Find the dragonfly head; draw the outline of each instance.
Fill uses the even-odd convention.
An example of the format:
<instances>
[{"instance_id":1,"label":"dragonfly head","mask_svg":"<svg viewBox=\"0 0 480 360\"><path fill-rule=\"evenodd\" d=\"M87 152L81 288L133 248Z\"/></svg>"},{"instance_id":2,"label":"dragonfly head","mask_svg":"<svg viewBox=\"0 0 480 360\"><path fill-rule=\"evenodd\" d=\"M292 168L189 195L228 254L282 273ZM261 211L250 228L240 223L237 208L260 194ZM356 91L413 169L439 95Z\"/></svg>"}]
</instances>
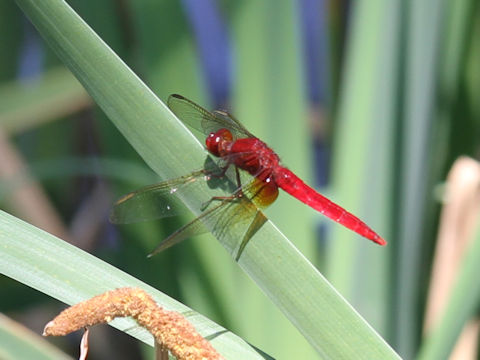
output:
<instances>
[{"instance_id":1,"label":"dragonfly head","mask_svg":"<svg viewBox=\"0 0 480 360\"><path fill-rule=\"evenodd\" d=\"M233 141L233 137L231 132L227 129L223 128L211 133L210 133L206 139L206 146L209 152L215 156L219 157L222 155L222 151Z\"/></svg>"}]
</instances>

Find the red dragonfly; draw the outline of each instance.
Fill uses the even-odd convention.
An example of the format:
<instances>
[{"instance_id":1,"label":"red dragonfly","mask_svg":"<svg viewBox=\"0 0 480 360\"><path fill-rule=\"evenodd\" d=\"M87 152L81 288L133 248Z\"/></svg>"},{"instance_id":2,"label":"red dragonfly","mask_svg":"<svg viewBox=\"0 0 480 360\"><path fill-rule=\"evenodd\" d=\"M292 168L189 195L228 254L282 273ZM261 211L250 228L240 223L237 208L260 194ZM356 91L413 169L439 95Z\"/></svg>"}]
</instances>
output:
<instances>
[{"instance_id":1,"label":"red dragonfly","mask_svg":"<svg viewBox=\"0 0 480 360\"><path fill-rule=\"evenodd\" d=\"M386 241L357 217L331 201L307 185L291 171L281 165L278 155L263 142L252 134L237 120L231 115L222 111L208 111L181 95L173 94L168 98L168 106L184 123L206 134L206 148L213 155L221 159L220 170L212 170L211 166L179 178L148 186L126 195L115 203L110 219L115 223L128 223L168 216L176 215L178 206L173 204L173 195L178 189L203 177L207 180L223 177L230 166L235 168L236 189L230 197L213 197L201 209L207 208L214 200L220 200L219 204L205 211L197 218L176 231L166 239L153 251L152 255L189 237L205 231L202 223L214 218L213 233L218 236L224 236L227 228L237 223L246 228L242 242L236 256L237 261L246 244L251 237L267 219L255 206L263 208L274 202L278 195L278 188L282 189L299 200L333 220L380 245L386 245ZM239 169L248 172L254 179L242 186Z\"/></svg>"}]
</instances>

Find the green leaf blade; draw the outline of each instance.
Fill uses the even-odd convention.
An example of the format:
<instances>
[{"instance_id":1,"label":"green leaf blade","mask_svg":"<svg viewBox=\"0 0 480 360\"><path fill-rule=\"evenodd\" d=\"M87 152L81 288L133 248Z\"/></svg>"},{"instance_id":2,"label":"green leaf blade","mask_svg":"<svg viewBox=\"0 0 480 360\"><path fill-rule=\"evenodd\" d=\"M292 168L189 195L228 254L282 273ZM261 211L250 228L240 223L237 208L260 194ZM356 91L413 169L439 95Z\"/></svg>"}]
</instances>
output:
<instances>
[{"instance_id":1,"label":"green leaf blade","mask_svg":"<svg viewBox=\"0 0 480 360\"><path fill-rule=\"evenodd\" d=\"M203 164L205 152L199 143L155 96L64 2L57 0L38 2L30 0L17 0L18 3L60 57L82 83L90 94L152 169L165 178L175 178L197 169ZM337 359L341 358L390 359L398 358L396 354L372 328L344 301L321 275L276 228L271 222L267 222L247 245L239 263L242 268L286 315L324 358ZM204 186L183 194L181 198L192 211L198 215L202 202L214 195L221 195L218 189L213 190ZM56 282L51 278L57 296L64 299L63 289L75 288L77 284L69 284L67 280ZM109 285L124 286L134 281L126 275L108 279ZM233 255L240 239L232 236L221 244ZM91 285L80 280L78 286L82 288ZM242 312L240 303L237 311ZM41 251L35 255L42 257ZM47 291L51 290L46 283ZM91 288L89 294L94 294Z\"/></svg>"}]
</instances>

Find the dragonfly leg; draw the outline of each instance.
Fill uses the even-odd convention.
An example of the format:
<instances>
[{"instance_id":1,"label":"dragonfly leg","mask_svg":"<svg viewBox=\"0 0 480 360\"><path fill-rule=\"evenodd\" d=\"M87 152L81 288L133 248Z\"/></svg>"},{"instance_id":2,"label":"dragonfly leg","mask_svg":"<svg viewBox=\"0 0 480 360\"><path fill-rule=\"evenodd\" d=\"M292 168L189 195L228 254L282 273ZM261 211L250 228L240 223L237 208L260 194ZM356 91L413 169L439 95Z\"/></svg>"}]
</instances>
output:
<instances>
[{"instance_id":1,"label":"dragonfly leg","mask_svg":"<svg viewBox=\"0 0 480 360\"><path fill-rule=\"evenodd\" d=\"M229 161L227 164L219 168L222 170L217 174L218 173L216 173L205 171L205 173L209 176L217 178L221 178L225 176L226 172L230 166L231 164ZM237 187L237 189L241 188L241 181L240 177L239 168L235 166L235 172Z\"/></svg>"},{"instance_id":2,"label":"dragonfly leg","mask_svg":"<svg viewBox=\"0 0 480 360\"><path fill-rule=\"evenodd\" d=\"M238 167L235 167L236 175L236 179L238 188L237 188L238 190L236 191L241 191L242 187L240 176L239 169Z\"/></svg>"},{"instance_id":3,"label":"dragonfly leg","mask_svg":"<svg viewBox=\"0 0 480 360\"><path fill-rule=\"evenodd\" d=\"M233 195L229 196L217 196L213 197L204 203L201 207L201 211L203 211L214 201L221 201L232 202L244 196L241 183L240 175L238 167L235 167L237 187L237 189ZM219 174L211 174L211 176L220 177L224 176L229 166L229 164L228 164L222 168L222 172Z\"/></svg>"},{"instance_id":4,"label":"dragonfly leg","mask_svg":"<svg viewBox=\"0 0 480 360\"><path fill-rule=\"evenodd\" d=\"M237 201L238 199L243 197L243 194L240 189L240 191L238 191L234 194L230 196L215 196L209 199L209 200L202 204L201 209L201 211L204 211L213 201L232 202Z\"/></svg>"},{"instance_id":5,"label":"dragonfly leg","mask_svg":"<svg viewBox=\"0 0 480 360\"><path fill-rule=\"evenodd\" d=\"M230 166L230 163L228 163L224 166L219 166L221 171L219 173L215 173L210 171L205 170L205 173L209 176L216 178L222 178L225 176L226 172Z\"/></svg>"}]
</instances>

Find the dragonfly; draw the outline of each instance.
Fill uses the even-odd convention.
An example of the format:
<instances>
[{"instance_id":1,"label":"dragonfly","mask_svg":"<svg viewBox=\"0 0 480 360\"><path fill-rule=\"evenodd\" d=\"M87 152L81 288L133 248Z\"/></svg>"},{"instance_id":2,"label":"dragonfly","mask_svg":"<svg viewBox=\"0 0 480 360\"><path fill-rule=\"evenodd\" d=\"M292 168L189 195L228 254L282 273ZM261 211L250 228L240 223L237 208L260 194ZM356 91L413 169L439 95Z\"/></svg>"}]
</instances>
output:
<instances>
[{"instance_id":1,"label":"dragonfly","mask_svg":"<svg viewBox=\"0 0 480 360\"><path fill-rule=\"evenodd\" d=\"M379 245L386 245L386 241L356 216L330 200L309 186L289 169L281 165L280 158L268 145L252 134L232 115L222 110L209 111L181 95L173 94L168 98L168 106L177 117L187 125L206 134L205 146L209 153L219 159L219 164L206 163L203 169L195 171L182 177L147 186L123 196L115 203L110 218L113 223L128 223L177 215L178 199L174 197L177 191L201 179L208 181L224 179L229 169L233 168L235 181L234 189L231 195L213 197L204 203L201 208L202 212L197 218L183 226L161 242L149 256L157 253L192 236L207 231L204 224L210 222L212 233L218 237L224 237L230 232L230 228L240 228L243 233L242 241L237 251L237 261L249 240L267 220L260 210L268 206L275 201L281 189L322 214ZM251 179L245 183L240 172L248 173Z\"/></svg>"}]
</instances>

